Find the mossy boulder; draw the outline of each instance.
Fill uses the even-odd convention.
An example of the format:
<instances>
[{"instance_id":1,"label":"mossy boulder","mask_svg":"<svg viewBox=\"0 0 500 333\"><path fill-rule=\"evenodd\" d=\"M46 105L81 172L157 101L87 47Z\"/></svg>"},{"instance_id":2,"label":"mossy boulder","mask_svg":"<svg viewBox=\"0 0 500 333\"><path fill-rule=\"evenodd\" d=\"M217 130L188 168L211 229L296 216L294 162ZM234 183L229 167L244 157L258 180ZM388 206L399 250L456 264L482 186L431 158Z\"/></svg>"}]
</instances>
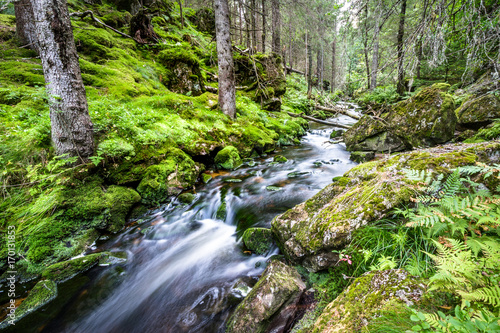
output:
<instances>
[{"instance_id":1,"label":"mossy boulder","mask_svg":"<svg viewBox=\"0 0 500 333\"><path fill-rule=\"evenodd\" d=\"M297 309L296 306L306 286L295 268L286 265L274 259L268 266L257 283L246 297L238 306L228 322L226 333L260 333L274 331L282 331L293 318Z\"/></svg>"},{"instance_id":2,"label":"mossy boulder","mask_svg":"<svg viewBox=\"0 0 500 333\"><path fill-rule=\"evenodd\" d=\"M273 159L274 162L282 163L286 163L288 160L287 158L281 155L276 155Z\"/></svg>"},{"instance_id":3,"label":"mossy boulder","mask_svg":"<svg viewBox=\"0 0 500 333\"><path fill-rule=\"evenodd\" d=\"M358 163L363 163L371 160L375 158L375 153L372 151L362 152L364 151L355 151L350 153L350 160L351 160Z\"/></svg>"},{"instance_id":4,"label":"mossy boulder","mask_svg":"<svg viewBox=\"0 0 500 333\"><path fill-rule=\"evenodd\" d=\"M457 121L453 97L446 92L450 85L442 83L438 83L424 89L408 100L400 102L391 107L390 111L384 114L380 118L362 117L359 122L344 133L344 140L349 151L375 151L379 152L398 151L419 147L428 147L447 142L453 138Z\"/></svg>"},{"instance_id":5,"label":"mossy boulder","mask_svg":"<svg viewBox=\"0 0 500 333\"><path fill-rule=\"evenodd\" d=\"M389 270L368 272L353 281L351 285L331 303L326 307L321 315L316 321L311 333L359 332L381 313L386 308L394 308L398 306L410 307L419 303L427 287L417 278L410 276L408 272L399 269L397 270Z\"/></svg>"},{"instance_id":6,"label":"mossy boulder","mask_svg":"<svg viewBox=\"0 0 500 333\"><path fill-rule=\"evenodd\" d=\"M246 248L259 255L266 255L271 249L274 243L274 242L271 230L266 228L248 228L244 233L242 237L243 242Z\"/></svg>"},{"instance_id":7,"label":"mossy boulder","mask_svg":"<svg viewBox=\"0 0 500 333\"><path fill-rule=\"evenodd\" d=\"M497 163L500 157L497 151L499 144L485 143L481 144L457 144L402 153L359 165L355 167L307 201L298 205L272 220L272 230L278 245L287 258L297 264L301 264L311 271L316 271L337 265L338 257L332 250L341 249L350 242L353 231L387 216L392 209L411 200L419 191L415 183L405 178L403 169L428 170L438 173L450 173L452 169L462 166L475 164L476 162Z\"/></svg>"},{"instance_id":8,"label":"mossy boulder","mask_svg":"<svg viewBox=\"0 0 500 333\"><path fill-rule=\"evenodd\" d=\"M15 313L15 320L10 321L11 317L7 317L0 325L0 329L6 328L13 323L15 323L27 315L35 311L41 307L47 304L51 301L57 297L57 286L55 282L50 280L42 280L37 283L29 293L26 299L24 299L20 305L16 308Z\"/></svg>"},{"instance_id":9,"label":"mossy boulder","mask_svg":"<svg viewBox=\"0 0 500 333\"><path fill-rule=\"evenodd\" d=\"M178 201L184 204L190 204L195 200L196 196L192 193L184 193L180 195L179 194Z\"/></svg>"},{"instance_id":10,"label":"mossy boulder","mask_svg":"<svg viewBox=\"0 0 500 333\"><path fill-rule=\"evenodd\" d=\"M218 152L214 160L217 168L222 169L231 170L235 169L241 165L242 161L240 157L237 149L233 146L227 146Z\"/></svg>"},{"instance_id":11,"label":"mossy boulder","mask_svg":"<svg viewBox=\"0 0 500 333\"><path fill-rule=\"evenodd\" d=\"M57 263L50 266L45 269L42 274L42 278L53 281L59 283L66 281L72 278L78 274L88 270L99 263L105 255L102 253L96 253L70 260Z\"/></svg>"},{"instance_id":12,"label":"mossy boulder","mask_svg":"<svg viewBox=\"0 0 500 333\"><path fill-rule=\"evenodd\" d=\"M486 94L479 97L468 100L460 107L456 111L458 118L458 122L462 127L477 129L490 123L494 120L500 118L500 101L498 97L493 94Z\"/></svg>"},{"instance_id":13,"label":"mossy boulder","mask_svg":"<svg viewBox=\"0 0 500 333\"><path fill-rule=\"evenodd\" d=\"M158 54L158 58L165 67L167 71L160 81L170 90L177 93L186 94L190 94L194 96L199 96L205 92L203 77L200 68L200 64L199 60L196 56L194 50L191 50L189 44L188 45L170 48L162 51Z\"/></svg>"},{"instance_id":14,"label":"mossy boulder","mask_svg":"<svg viewBox=\"0 0 500 333\"><path fill-rule=\"evenodd\" d=\"M149 204L156 204L164 202L172 195L177 195L183 189L194 185L201 170L200 166L195 163L189 156L179 149L175 148L171 148L162 162L151 166L146 169L144 176L137 188L137 190L141 196L144 203Z\"/></svg>"}]
</instances>

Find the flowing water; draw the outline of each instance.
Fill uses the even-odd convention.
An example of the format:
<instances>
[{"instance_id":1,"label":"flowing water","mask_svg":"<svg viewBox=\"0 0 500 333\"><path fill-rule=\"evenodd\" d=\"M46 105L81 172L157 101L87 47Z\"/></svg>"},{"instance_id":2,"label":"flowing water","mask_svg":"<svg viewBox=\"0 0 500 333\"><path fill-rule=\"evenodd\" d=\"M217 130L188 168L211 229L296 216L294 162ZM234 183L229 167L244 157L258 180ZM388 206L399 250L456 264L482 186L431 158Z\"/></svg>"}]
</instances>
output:
<instances>
[{"instance_id":1,"label":"flowing water","mask_svg":"<svg viewBox=\"0 0 500 333\"><path fill-rule=\"evenodd\" d=\"M98 245L98 251L127 252L128 262L105 267L96 267L86 274L60 286L57 302L64 302L64 307L56 311L49 323L38 328L44 332L223 332L230 313L246 294L249 286L253 286L265 267L267 257L277 253L277 249L264 256L246 253L239 238L245 229L252 226L269 227L273 217L306 200L331 182L332 177L341 175L353 166L343 144L332 144L327 142L332 129L321 125L311 124L311 129L298 146L283 148L279 153L289 160L283 164L271 164L273 155L255 160L256 164L251 167L247 165L229 173L217 174L208 184L197 186L195 202L187 206L174 201L152 212L112 239L101 241ZM225 220L217 219L217 210L224 197L227 209ZM341 123L349 123L348 118L340 118ZM242 182L227 182L228 179L238 179Z\"/></svg>"}]
</instances>

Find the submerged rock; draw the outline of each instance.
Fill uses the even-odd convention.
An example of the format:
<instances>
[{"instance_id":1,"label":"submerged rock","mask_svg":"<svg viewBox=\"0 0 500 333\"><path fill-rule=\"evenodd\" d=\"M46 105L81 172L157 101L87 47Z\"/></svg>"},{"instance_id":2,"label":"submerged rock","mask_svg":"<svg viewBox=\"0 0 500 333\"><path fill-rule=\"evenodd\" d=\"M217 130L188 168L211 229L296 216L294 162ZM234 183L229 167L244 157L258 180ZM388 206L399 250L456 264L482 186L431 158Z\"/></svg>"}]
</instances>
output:
<instances>
[{"instance_id":1,"label":"submerged rock","mask_svg":"<svg viewBox=\"0 0 500 333\"><path fill-rule=\"evenodd\" d=\"M398 270L389 270L368 272L353 281L353 282L348 288L326 307L321 315L316 321L312 332L317 333L350 332L359 332L385 308L390 306L390 308L412 306L420 301L423 294L426 289L425 285L415 277L411 277L408 272L398 268Z\"/></svg>"},{"instance_id":2,"label":"submerged rock","mask_svg":"<svg viewBox=\"0 0 500 333\"><path fill-rule=\"evenodd\" d=\"M491 123L496 119L500 118L500 99L493 94L486 94L476 98L471 98L455 111L458 117L458 121L460 125L466 128L472 128L477 129Z\"/></svg>"},{"instance_id":3,"label":"submerged rock","mask_svg":"<svg viewBox=\"0 0 500 333\"><path fill-rule=\"evenodd\" d=\"M428 147L447 142L453 138L457 119L454 111L455 107L453 97L445 92L449 89L449 84L438 83L421 91L410 99L398 103L391 107L390 111L384 114L378 119L367 116L362 117L357 123L344 133L344 139L347 149L351 151L373 151L377 152L400 151L418 147Z\"/></svg>"},{"instance_id":4,"label":"submerged rock","mask_svg":"<svg viewBox=\"0 0 500 333\"><path fill-rule=\"evenodd\" d=\"M268 266L260 279L247 296L238 306L228 322L226 333L244 333L280 332L284 330L286 325L293 319L296 311L296 305L306 287L297 271L292 267L286 265L274 259Z\"/></svg>"},{"instance_id":5,"label":"submerged rock","mask_svg":"<svg viewBox=\"0 0 500 333\"><path fill-rule=\"evenodd\" d=\"M287 158L281 155L276 155L273 160L274 162L283 163L287 162L288 160Z\"/></svg>"},{"instance_id":6,"label":"submerged rock","mask_svg":"<svg viewBox=\"0 0 500 333\"><path fill-rule=\"evenodd\" d=\"M194 201L196 197L194 194L190 193L184 193L180 195L179 194L178 201L184 204L190 204Z\"/></svg>"},{"instance_id":7,"label":"submerged rock","mask_svg":"<svg viewBox=\"0 0 500 333\"><path fill-rule=\"evenodd\" d=\"M215 158L215 161L217 168L222 169L230 170L234 170L242 164L242 161L236 148L232 146L227 146L218 152Z\"/></svg>"},{"instance_id":8,"label":"submerged rock","mask_svg":"<svg viewBox=\"0 0 500 333\"><path fill-rule=\"evenodd\" d=\"M370 223L385 217L390 210L405 202L409 202L410 198L418 194L418 187L416 183L405 178L403 169L426 170L442 173L448 173L456 167L475 164L476 162L497 163L500 157L497 151L500 147L498 143L450 145L390 156L383 159L362 164L355 167L311 198L275 218L272 222L272 231L281 250L293 263L301 264L313 272L333 266L337 263L338 257L332 250L342 248L349 243L353 231Z\"/></svg>"},{"instance_id":9,"label":"submerged rock","mask_svg":"<svg viewBox=\"0 0 500 333\"><path fill-rule=\"evenodd\" d=\"M243 233L242 239L246 247L246 248L259 255L266 255L271 249L274 243L274 242L271 230L266 228L249 228Z\"/></svg>"}]
</instances>

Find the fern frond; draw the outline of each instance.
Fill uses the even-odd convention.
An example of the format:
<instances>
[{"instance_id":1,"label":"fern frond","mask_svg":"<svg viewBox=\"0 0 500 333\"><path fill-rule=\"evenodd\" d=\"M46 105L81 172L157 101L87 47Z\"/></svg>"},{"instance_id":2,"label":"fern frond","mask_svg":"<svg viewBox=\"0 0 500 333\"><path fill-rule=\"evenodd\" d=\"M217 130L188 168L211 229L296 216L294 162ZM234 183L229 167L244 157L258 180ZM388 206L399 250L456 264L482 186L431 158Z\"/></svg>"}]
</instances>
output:
<instances>
[{"instance_id":1,"label":"fern frond","mask_svg":"<svg viewBox=\"0 0 500 333\"><path fill-rule=\"evenodd\" d=\"M476 301L480 301L493 306L495 308L500 306L500 288L498 285L494 285L494 286L477 289L472 292L468 292L458 291L458 295L462 296L463 300Z\"/></svg>"}]
</instances>

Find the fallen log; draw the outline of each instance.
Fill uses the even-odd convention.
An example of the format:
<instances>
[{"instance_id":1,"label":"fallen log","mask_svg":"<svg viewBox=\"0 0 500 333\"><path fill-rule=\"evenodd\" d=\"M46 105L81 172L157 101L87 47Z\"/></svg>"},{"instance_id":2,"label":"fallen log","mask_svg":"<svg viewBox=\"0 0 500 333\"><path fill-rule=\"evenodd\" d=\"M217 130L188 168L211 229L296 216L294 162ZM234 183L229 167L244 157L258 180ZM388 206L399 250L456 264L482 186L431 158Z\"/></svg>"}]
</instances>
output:
<instances>
[{"instance_id":1,"label":"fallen log","mask_svg":"<svg viewBox=\"0 0 500 333\"><path fill-rule=\"evenodd\" d=\"M210 92L215 94L218 93L218 89L214 87L206 85L204 87L206 91Z\"/></svg>"},{"instance_id":2,"label":"fallen log","mask_svg":"<svg viewBox=\"0 0 500 333\"><path fill-rule=\"evenodd\" d=\"M291 112L287 112L290 116L295 117L299 117L322 124L332 126L346 129L350 129L350 126L342 124L330 122L322 120L309 116L301 114L296 114Z\"/></svg>"},{"instance_id":3,"label":"fallen log","mask_svg":"<svg viewBox=\"0 0 500 333\"><path fill-rule=\"evenodd\" d=\"M315 109L337 114L338 113L345 115L354 119L359 120L360 118L359 116L353 113L348 111L343 108L338 107L334 108L330 108L324 107L320 105L315 105Z\"/></svg>"},{"instance_id":4,"label":"fallen log","mask_svg":"<svg viewBox=\"0 0 500 333\"><path fill-rule=\"evenodd\" d=\"M303 75L305 75L305 73L296 69L294 69L290 67L286 67L287 74L288 73L290 73L291 72Z\"/></svg>"},{"instance_id":5,"label":"fallen log","mask_svg":"<svg viewBox=\"0 0 500 333\"><path fill-rule=\"evenodd\" d=\"M103 22L96 17L95 17L93 12L90 10L88 10L84 12L75 12L70 14L70 17L78 17L82 19L87 16L90 16L92 20L109 29L124 37L129 38L134 40L136 39L132 37L108 25Z\"/></svg>"}]
</instances>

